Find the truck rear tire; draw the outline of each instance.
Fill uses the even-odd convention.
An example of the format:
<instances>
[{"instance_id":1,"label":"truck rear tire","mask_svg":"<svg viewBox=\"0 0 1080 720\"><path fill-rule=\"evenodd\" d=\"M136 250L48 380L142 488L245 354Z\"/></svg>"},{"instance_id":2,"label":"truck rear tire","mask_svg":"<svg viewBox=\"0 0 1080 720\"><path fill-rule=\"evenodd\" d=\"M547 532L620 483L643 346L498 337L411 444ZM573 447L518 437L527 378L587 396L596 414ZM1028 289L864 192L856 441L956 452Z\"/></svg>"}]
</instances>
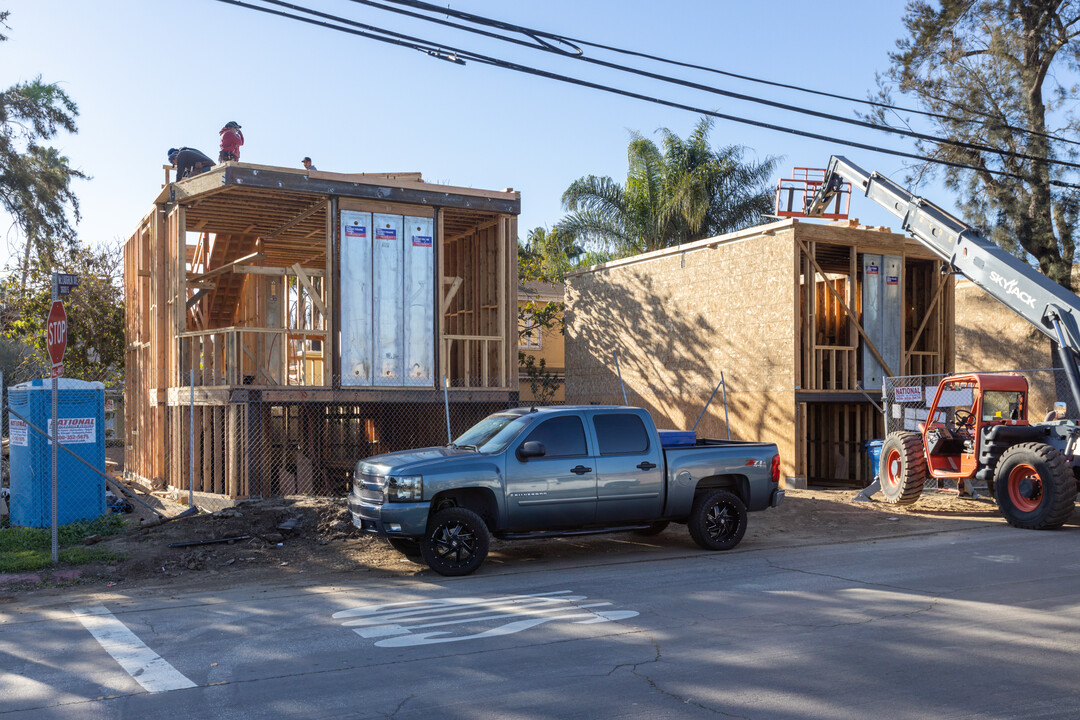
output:
<instances>
[{"instance_id":1,"label":"truck rear tire","mask_svg":"<svg viewBox=\"0 0 1080 720\"><path fill-rule=\"evenodd\" d=\"M1077 484L1067 460L1057 449L1042 443L1021 443L1007 450L998 462L994 480L997 504L1002 515L1009 524L1015 527L1030 529L1055 529L1061 527L1073 514L1077 495Z\"/></svg>"},{"instance_id":2,"label":"truck rear tire","mask_svg":"<svg viewBox=\"0 0 1080 720\"><path fill-rule=\"evenodd\" d=\"M439 511L429 521L428 530L420 544L421 555L431 569L444 576L462 576L472 573L481 566L488 554L490 539L486 525L480 516L467 508L450 507Z\"/></svg>"},{"instance_id":3,"label":"truck rear tire","mask_svg":"<svg viewBox=\"0 0 1080 720\"><path fill-rule=\"evenodd\" d=\"M913 432L894 432L888 436L883 445L881 451L878 474L881 492L889 504L909 505L915 503L921 495L926 477L926 460L921 435Z\"/></svg>"},{"instance_id":4,"label":"truck rear tire","mask_svg":"<svg viewBox=\"0 0 1080 720\"><path fill-rule=\"evenodd\" d=\"M708 550L728 550L738 545L746 531L747 523L747 511L744 503L734 494L725 490L716 490L702 492L695 498L687 524L691 538L701 547Z\"/></svg>"}]
</instances>

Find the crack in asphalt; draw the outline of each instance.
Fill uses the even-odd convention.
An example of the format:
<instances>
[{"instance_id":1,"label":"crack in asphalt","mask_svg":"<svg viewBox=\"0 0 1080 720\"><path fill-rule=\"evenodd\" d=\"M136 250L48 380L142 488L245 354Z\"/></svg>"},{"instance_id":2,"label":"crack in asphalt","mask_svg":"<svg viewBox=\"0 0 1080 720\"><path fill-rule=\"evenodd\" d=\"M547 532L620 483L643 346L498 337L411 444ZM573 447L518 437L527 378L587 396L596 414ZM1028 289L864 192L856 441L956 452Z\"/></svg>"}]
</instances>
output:
<instances>
[{"instance_id":1,"label":"crack in asphalt","mask_svg":"<svg viewBox=\"0 0 1080 720\"><path fill-rule=\"evenodd\" d=\"M609 676L622 669L626 669L633 675L644 680L652 690L664 696L675 700L684 705L690 705L711 713L724 717L738 718L742 720L750 720L745 716L732 714L710 707L690 698L680 696L661 687L657 681L644 672L639 672L639 667L659 663L663 657L659 642L649 633L645 631L638 631L632 634L637 634L646 638L652 643L655 653L653 658L635 663L622 663L615 666L605 675Z\"/></svg>"},{"instance_id":2,"label":"crack in asphalt","mask_svg":"<svg viewBox=\"0 0 1080 720\"><path fill-rule=\"evenodd\" d=\"M406 704L413 699L416 695L409 695L400 701L400 702L394 710L386 715L389 720L393 720Z\"/></svg>"},{"instance_id":3,"label":"crack in asphalt","mask_svg":"<svg viewBox=\"0 0 1080 720\"><path fill-rule=\"evenodd\" d=\"M828 573L814 572L799 568L787 567L776 563L769 558L765 558L766 562L771 568L813 576L830 578L858 584L867 587L876 587L892 589L925 596L930 599L925 605L906 612L874 616L869 616L862 620L827 624L787 622L780 620L774 620L775 624L786 627L793 627L822 629L869 624L876 621L895 617L906 618L927 612L939 605L942 599L942 594L936 593L931 593L906 587L886 583L870 582Z\"/></svg>"},{"instance_id":4,"label":"crack in asphalt","mask_svg":"<svg viewBox=\"0 0 1080 720\"><path fill-rule=\"evenodd\" d=\"M855 583L869 587L879 587L893 589L911 593L930 594L920 590L899 585L892 585L887 583L875 582L871 582L854 578L829 573L809 571L801 568L789 567L779 564L766 556L765 561L768 566L775 569L798 573L811 576L831 578L848 582Z\"/></svg>"}]
</instances>

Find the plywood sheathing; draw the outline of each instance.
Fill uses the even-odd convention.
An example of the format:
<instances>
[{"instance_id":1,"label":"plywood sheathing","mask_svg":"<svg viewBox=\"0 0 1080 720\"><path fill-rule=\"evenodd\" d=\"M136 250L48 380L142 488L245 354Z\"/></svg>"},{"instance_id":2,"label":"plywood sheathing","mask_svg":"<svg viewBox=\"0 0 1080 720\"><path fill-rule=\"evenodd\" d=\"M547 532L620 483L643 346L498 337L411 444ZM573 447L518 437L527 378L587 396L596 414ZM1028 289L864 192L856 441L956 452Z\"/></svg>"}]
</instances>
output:
<instances>
[{"instance_id":1,"label":"plywood sheathing","mask_svg":"<svg viewBox=\"0 0 1080 720\"><path fill-rule=\"evenodd\" d=\"M1048 338L1012 310L969 281L965 280L956 285L956 372L987 372L1049 368L1053 366L1053 347ZM1029 384L1029 419L1040 421L1057 398L1054 378L1038 376L1041 381Z\"/></svg>"},{"instance_id":2,"label":"plywood sheathing","mask_svg":"<svg viewBox=\"0 0 1080 720\"><path fill-rule=\"evenodd\" d=\"M952 307L951 278L941 278L935 257L916 241L877 230L788 220L610 263L568 277L566 353L568 402L596 400L596 388L608 388L608 401L622 403L612 355L617 348L630 403L641 403L653 412L662 426L690 428L723 370L727 384L731 434L737 439L773 441L779 446L784 475L804 478L808 463L827 474L844 470L848 481L862 482L867 471L855 450L877 430L863 408L871 407L857 388L860 378L861 267L857 257L864 253L897 255L903 258L904 318L904 354L896 372L928 367L951 368ZM719 395L699 425L699 435L727 437ZM844 450L846 465L815 449L821 442ZM823 424L822 417L849 418Z\"/></svg>"},{"instance_id":3,"label":"plywood sheathing","mask_svg":"<svg viewBox=\"0 0 1080 720\"><path fill-rule=\"evenodd\" d=\"M566 338L567 402L607 399L622 405L612 354L617 349L630 403L648 408L661 427L691 428L723 371L725 376L732 437L776 441L788 466L786 472L793 472L796 307L793 296L795 281L791 237L774 233L746 235L719 248L706 245L656 254L649 262L615 263L592 272L572 275L567 282ZM727 437L723 407L719 395L697 428L701 436ZM596 398L597 388L608 389L610 398Z\"/></svg>"}]
</instances>

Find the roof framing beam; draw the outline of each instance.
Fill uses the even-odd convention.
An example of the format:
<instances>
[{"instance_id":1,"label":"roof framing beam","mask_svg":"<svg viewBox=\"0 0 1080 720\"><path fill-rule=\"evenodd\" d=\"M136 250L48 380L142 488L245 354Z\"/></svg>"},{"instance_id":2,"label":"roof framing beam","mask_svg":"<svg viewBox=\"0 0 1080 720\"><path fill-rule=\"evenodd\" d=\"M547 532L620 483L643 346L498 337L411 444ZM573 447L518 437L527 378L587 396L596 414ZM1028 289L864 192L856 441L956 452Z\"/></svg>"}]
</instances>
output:
<instances>
[{"instance_id":1,"label":"roof framing beam","mask_svg":"<svg viewBox=\"0 0 1080 720\"><path fill-rule=\"evenodd\" d=\"M458 194L435 190L423 190L385 185L349 182L314 178L294 173L275 172L235 166L225 167L220 184L211 182L209 177L198 189L204 191L217 187L235 185L273 190L299 192L420 205L456 208L511 214L520 214L520 199L500 199ZM193 182L190 190L196 190Z\"/></svg>"}]
</instances>

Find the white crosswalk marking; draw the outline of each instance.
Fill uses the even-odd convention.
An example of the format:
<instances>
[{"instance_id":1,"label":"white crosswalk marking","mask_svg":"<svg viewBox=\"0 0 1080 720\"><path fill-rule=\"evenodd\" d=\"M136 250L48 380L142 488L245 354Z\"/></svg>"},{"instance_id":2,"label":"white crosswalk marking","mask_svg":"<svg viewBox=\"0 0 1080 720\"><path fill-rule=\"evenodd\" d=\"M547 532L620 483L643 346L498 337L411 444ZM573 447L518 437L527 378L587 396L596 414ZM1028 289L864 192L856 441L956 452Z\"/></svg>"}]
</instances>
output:
<instances>
[{"instance_id":1,"label":"white crosswalk marking","mask_svg":"<svg viewBox=\"0 0 1080 720\"><path fill-rule=\"evenodd\" d=\"M583 624L591 624L627 619L639 614L634 611L597 611L592 609L610 606L610 602L579 603L587 597L565 591L488 598L470 597L420 600L359 607L337 612L332 616L364 638L382 638L374 643L380 647L405 647L495 637L514 633L549 622L559 620ZM453 626L458 626L504 620L508 622L491 629L469 634L452 634Z\"/></svg>"},{"instance_id":2,"label":"white crosswalk marking","mask_svg":"<svg viewBox=\"0 0 1080 720\"><path fill-rule=\"evenodd\" d=\"M84 626L106 651L146 690L152 693L196 687L194 683L148 647L125 625L108 611L104 606L84 606L71 608Z\"/></svg>"}]
</instances>

